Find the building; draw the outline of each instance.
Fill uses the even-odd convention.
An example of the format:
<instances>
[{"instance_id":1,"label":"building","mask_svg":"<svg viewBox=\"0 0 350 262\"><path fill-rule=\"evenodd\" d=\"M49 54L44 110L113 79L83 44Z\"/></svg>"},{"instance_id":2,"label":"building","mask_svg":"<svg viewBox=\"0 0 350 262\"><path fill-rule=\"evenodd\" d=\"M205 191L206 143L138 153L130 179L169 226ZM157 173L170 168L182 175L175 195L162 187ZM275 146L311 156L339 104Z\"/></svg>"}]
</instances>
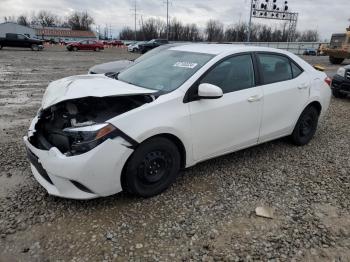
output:
<instances>
[{"instance_id":1,"label":"building","mask_svg":"<svg viewBox=\"0 0 350 262\"><path fill-rule=\"evenodd\" d=\"M97 39L96 35L93 31L72 30L69 28L60 28L50 27L47 27L43 28L36 28L36 34L39 39L49 40L57 42L68 42L75 41L88 40Z\"/></svg>"},{"instance_id":2,"label":"building","mask_svg":"<svg viewBox=\"0 0 350 262\"><path fill-rule=\"evenodd\" d=\"M36 37L36 33L35 29L25 26L23 26L13 22L6 22L0 24L0 37L5 37L5 36L7 33L22 34L32 38Z\"/></svg>"}]
</instances>

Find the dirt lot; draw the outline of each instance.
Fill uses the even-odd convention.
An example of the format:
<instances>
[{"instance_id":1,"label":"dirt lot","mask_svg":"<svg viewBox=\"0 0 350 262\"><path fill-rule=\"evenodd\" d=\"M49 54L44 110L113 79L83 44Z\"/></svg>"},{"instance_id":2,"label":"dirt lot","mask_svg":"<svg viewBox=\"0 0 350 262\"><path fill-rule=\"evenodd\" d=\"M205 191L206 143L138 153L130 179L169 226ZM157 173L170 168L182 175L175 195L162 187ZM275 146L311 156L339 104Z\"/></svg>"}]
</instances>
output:
<instances>
[{"instance_id":1,"label":"dirt lot","mask_svg":"<svg viewBox=\"0 0 350 262\"><path fill-rule=\"evenodd\" d=\"M131 59L137 56L127 53L125 49L109 49L102 52L84 52L70 53L56 47L39 52L9 49L0 51L0 261L126 261L177 261L182 260L223 261L249 261L253 260L288 261L350 261L350 99L333 99L326 120L321 124L314 140L306 147L296 147L282 139L205 162L185 171L173 186L163 194L149 199L136 198L123 193L111 197L89 201L72 201L49 196L32 177L25 154L22 139L31 120L38 110L43 92L50 81L67 76L86 73L89 67L95 64L125 58ZM262 204L276 209L274 220L255 217L254 209ZM329 65L327 57L307 58L311 62L326 65L328 74L332 75L338 67Z\"/></svg>"}]
</instances>

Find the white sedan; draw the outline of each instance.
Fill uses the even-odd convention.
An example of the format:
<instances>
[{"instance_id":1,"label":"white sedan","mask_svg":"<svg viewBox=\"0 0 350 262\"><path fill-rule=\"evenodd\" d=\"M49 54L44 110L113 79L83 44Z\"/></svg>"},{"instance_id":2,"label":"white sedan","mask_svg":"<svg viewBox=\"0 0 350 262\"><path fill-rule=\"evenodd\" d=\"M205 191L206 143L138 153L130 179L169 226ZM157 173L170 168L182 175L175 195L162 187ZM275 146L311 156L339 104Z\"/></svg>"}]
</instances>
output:
<instances>
[{"instance_id":1,"label":"white sedan","mask_svg":"<svg viewBox=\"0 0 350 262\"><path fill-rule=\"evenodd\" d=\"M51 83L44 94L41 108L31 124L28 134L24 139L33 174L38 181L50 194L66 198L87 199L111 195L126 190L139 196L148 197L161 193L175 181L180 169L192 166L199 162L288 135L295 145L305 145L312 139L316 131L319 119L323 117L329 105L331 95L330 80L324 73L316 70L302 59L286 51L261 47L226 45L191 44L171 48L133 66L112 78L102 75L84 75L65 78Z\"/></svg>"}]
</instances>

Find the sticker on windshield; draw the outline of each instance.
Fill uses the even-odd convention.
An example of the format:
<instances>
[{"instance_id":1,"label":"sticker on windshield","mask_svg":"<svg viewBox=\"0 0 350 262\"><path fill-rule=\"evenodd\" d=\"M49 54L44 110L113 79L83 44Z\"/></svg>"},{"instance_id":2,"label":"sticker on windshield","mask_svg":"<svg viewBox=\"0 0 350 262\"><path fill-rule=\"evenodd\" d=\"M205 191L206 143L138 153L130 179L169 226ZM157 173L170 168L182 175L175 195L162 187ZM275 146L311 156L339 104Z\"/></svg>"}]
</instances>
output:
<instances>
[{"instance_id":1,"label":"sticker on windshield","mask_svg":"<svg viewBox=\"0 0 350 262\"><path fill-rule=\"evenodd\" d=\"M195 68L198 64L197 63L185 62L177 62L172 66L176 67L187 68L191 69Z\"/></svg>"}]
</instances>

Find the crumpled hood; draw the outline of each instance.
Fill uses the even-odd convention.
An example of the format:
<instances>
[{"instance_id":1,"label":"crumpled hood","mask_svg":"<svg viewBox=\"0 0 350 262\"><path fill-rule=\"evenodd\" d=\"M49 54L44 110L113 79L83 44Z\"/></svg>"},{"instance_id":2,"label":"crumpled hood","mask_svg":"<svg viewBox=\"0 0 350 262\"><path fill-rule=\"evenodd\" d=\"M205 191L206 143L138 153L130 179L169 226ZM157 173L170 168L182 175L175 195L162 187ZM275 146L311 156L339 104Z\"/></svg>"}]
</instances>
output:
<instances>
[{"instance_id":1,"label":"crumpled hood","mask_svg":"<svg viewBox=\"0 0 350 262\"><path fill-rule=\"evenodd\" d=\"M149 94L157 92L154 90L144 88L125 83L105 76L105 75L96 74L94 75L80 75L64 78L50 83L45 92L42 101L42 109L45 109L53 105L63 101L68 100L86 97L96 97L119 96L143 94Z\"/></svg>"}]
</instances>

